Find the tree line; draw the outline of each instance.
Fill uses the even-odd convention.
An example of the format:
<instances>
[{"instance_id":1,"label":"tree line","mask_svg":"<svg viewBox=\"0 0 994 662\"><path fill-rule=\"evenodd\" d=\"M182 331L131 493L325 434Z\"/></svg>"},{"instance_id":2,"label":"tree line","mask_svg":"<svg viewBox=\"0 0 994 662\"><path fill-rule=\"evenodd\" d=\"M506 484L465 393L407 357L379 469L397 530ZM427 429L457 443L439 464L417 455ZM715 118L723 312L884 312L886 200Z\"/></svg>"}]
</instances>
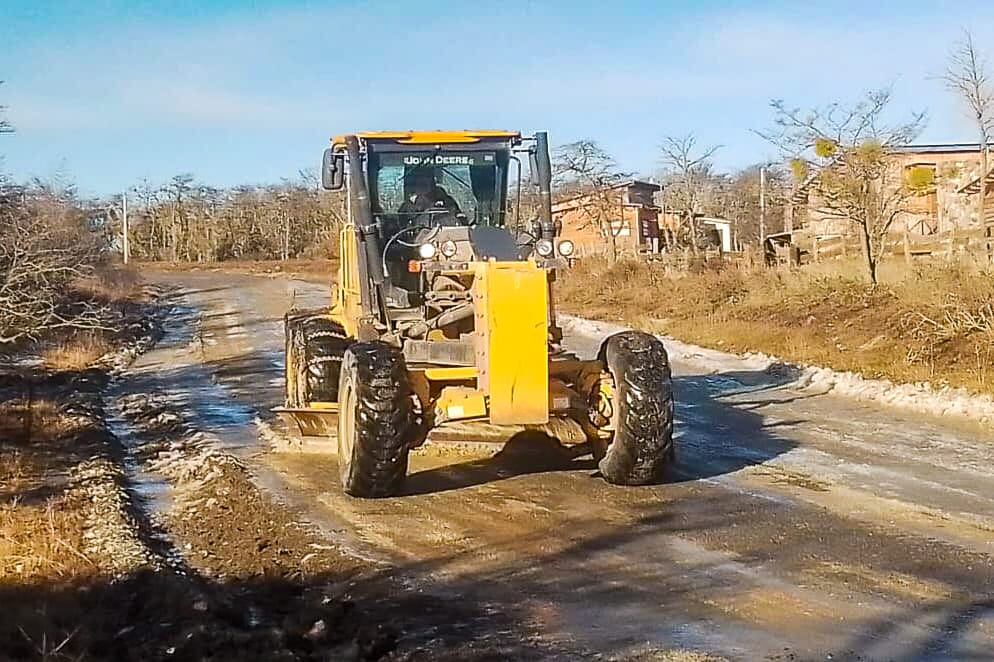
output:
<instances>
[{"instance_id":1,"label":"tree line","mask_svg":"<svg viewBox=\"0 0 994 662\"><path fill-rule=\"evenodd\" d=\"M296 179L269 186L242 186L225 189L210 187L196 182L191 174L177 175L162 187L143 182L129 193L129 221L132 255L139 259L159 261L217 262L227 260L284 260L296 258L330 257L336 253L338 229L347 218L344 195L319 192L315 175L303 171ZM115 199L113 221L120 225L122 205Z\"/></svg>"}]
</instances>

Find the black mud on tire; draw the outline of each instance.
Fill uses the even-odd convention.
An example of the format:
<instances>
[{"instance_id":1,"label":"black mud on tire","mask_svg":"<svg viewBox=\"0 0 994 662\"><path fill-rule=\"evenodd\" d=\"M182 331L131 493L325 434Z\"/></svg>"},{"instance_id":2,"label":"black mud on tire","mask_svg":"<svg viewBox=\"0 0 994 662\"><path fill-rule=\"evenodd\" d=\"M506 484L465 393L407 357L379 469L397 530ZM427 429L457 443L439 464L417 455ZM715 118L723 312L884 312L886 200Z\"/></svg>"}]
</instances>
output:
<instances>
[{"instance_id":1,"label":"black mud on tire","mask_svg":"<svg viewBox=\"0 0 994 662\"><path fill-rule=\"evenodd\" d=\"M630 331L610 336L602 345L601 357L615 381L614 410L613 420L615 433L605 455L598 464L600 472L609 483L624 485L645 485L659 482L663 477L667 464L674 455L673 440L674 405L671 372L667 353L662 341L648 334Z\"/></svg>"},{"instance_id":2,"label":"black mud on tire","mask_svg":"<svg viewBox=\"0 0 994 662\"><path fill-rule=\"evenodd\" d=\"M338 395L338 383L343 356L350 343L343 328L330 320L322 318L312 318L302 324L305 341L304 382L306 386L308 401L336 402Z\"/></svg>"},{"instance_id":3,"label":"black mud on tire","mask_svg":"<svg viewBox=\"0 0 994 662\"><path fill-rule=\"evenodd\" d=\"M342 359L345 351L351 343L341 326L326 318L312 315L301 315L296 317L288 316L286 323L287 346L286 351L287 369L295 371L293 382L295 389L287 394L287 405L293 407L302 407L311 402L336 402L338 395L338 383Z\"/></svg>"},{"instance_id":4,"label":"black mud on tire","mask_svg":"<svg viewBox=\"0 0 994 662\"><path fill-rule=\"evenodd\" d=\"M343 489L348 495L365 498L386 497L399 494L407 472L409 449L416 425L412 401L412 393L402 353L397 349L382 343L355 343L345 352L339 385L339 415L338 440L340 475Z\"/></svg>"}]
</instances>

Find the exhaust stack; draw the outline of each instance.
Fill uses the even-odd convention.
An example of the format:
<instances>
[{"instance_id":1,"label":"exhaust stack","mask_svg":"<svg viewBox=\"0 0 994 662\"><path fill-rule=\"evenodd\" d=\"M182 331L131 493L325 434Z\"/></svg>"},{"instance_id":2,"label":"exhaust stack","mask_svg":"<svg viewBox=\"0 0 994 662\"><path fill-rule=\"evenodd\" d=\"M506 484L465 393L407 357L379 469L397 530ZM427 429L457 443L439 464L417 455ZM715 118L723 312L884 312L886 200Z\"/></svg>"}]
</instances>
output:
<instances>
[{"instance_id":1,"label":"exhaust stack","mask_svg":"<svg viewBox=\"0 0 994 662\"><path fill-rule=\"evenodd\" d=\"M542 131L535 134L535 164L539 190L539 217L541 229L541 238L552 241L555 235L555 228L552 217L551 186L552 171L547 132Z\"/></svg>"},{"instance_id":2,"label":"exhaust stack","mask_svg":"<svg viewBox=\"0 0 994 662\"><path fill-rule=\"evenodd\" d=\"M376 285L383 285L385 276L382 265L378 234L371 210L369 192L363 172L361 155L358 140L355 135L347 135L344 140L350 164L349 173L350 181L352 217L355 219L360 241L363 246L366 268L370 278Z\"/></svg>"}]
</instances>

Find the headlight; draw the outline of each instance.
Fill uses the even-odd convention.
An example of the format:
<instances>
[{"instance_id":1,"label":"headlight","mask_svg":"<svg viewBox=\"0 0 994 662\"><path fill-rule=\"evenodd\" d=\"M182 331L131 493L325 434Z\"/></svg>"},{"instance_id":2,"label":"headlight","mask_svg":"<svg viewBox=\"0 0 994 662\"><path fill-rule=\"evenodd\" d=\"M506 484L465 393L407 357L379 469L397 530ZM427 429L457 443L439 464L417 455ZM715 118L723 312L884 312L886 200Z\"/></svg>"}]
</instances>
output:
<instances>
[{"instance_id":1,"label":"headlight","mask_svg":"<svg viewBox=\"0 0 994 662\"><path fill-rule=\"evenodd\" d=\"M548 257L552 255L554 248L554 246L552 242L546 239L540 239L536 244L536 251L540 256L544 257Z\"/></svg>"},{"instance_id":2,"label":"headlight","mask_svg":"<svg viewBox=\"0 0 994 662\"><path fill-rule=\"evenodd\" d=\"M450 258L455 255L457 251L457 247L455 242L451 240L447 240L442 243L441 248L442 253L446 258Z\"/></svg>"},{"instance_id":3,"label":"headlight","mask_svg":"<svg viewBox=\"0 0 994 662\"><path fill-rule=\"evenodd\" d=\"M565 257L568 257L573 254L574 250L574 243L570 240L566 239L559 242L558 248L559 254Z\"/></svg>"},{"instance_id":4,"label":"headlight","mask_svg":"<svg viewBox=\"0 0 994 662\"><path fill-rule=\"evenodd\" d=\"M435 245L431 243L426 243L419 246L418 250L419 256L423 259L431 259L436 255L437 249Z\"/></svg>"}]
</instances>

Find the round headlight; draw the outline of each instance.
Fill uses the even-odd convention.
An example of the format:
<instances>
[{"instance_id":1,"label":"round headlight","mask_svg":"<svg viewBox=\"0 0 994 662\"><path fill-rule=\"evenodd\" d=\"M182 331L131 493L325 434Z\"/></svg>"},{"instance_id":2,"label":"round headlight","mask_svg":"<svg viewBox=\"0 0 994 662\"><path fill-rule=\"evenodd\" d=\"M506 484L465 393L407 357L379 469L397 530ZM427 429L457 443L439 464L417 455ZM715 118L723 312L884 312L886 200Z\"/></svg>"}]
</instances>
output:
<instances>
[{"instance_id":1,"label":"round headlight","mask_svg":"<svg viewBox=\"0 0 994 662\"><path fill-rule=\"evenodd\" d=\"M441 248L442 253L446 258L450 258L456 254L457 250L456 243L452 240L447 240L442 243Z\"/></svg>"},{"instance_id":2,"label":"round headlight","mask_svg":"<svg viewBox=\"0 0 994 662\"><path fill-rule=\"evenodd\" d=\"M565 257L568 257L573 254L574 250L574 243L570 240L566 239L561 241L558 246L559 254Z\"/></svg>"},{"instance_id":3,"label":"round headlight","mask_svg":"<svg viewBox=\"0 0 994 662\"><path fill-rule=\"evenodd\" d=\"M548 257L552 255L554 248L553 244L550 240L542 239L536 243L536 251L540 256L544 257Z\"/></svg>"},{"instance_id":4,"label":"round headlight","mask_svg":"<svg viewBox=\"0 0 994 662\"><path fill-rule=\"evenodd\" d=\"M422 259L431 259L436 255L437 249L435 245L431 243L426 243L419 246L418 251L419 254Z\"/></svg>"}]
</instances>

